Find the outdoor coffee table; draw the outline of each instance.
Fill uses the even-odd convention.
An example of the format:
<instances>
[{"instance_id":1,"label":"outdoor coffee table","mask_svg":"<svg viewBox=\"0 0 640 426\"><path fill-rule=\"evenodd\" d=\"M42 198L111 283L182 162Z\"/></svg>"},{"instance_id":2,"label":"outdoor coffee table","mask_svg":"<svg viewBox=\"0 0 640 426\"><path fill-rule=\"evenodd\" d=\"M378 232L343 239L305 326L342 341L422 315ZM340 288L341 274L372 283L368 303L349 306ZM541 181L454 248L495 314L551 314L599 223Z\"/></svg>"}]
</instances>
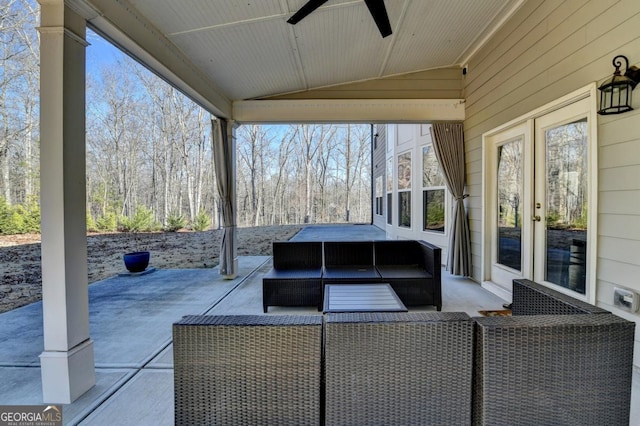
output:
<instances>
[{"instance_id":1,"label":"outdoor coffee table","mask_svg":"<svg viewBox=\"0 0 640 426\"><path fill-rule=\"evenodd\" d=\"M407 312L407 309L389 284L327 284L324 288L324 313L349 312Z\"/></svg>"}]
</instances>

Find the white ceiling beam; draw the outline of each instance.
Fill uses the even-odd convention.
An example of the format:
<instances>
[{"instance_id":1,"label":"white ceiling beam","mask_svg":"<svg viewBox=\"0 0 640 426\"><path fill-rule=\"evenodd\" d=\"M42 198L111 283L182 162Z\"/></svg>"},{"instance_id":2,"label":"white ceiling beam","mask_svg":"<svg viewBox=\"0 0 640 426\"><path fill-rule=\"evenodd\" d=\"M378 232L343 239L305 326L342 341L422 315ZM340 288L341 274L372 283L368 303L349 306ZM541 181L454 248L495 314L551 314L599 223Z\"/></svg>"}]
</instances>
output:
<instances>
[{"instance_id":1,"label":"white ceiling beam","mask_svg":"<svg viewBox=\"0 0 640 426\"><path fill-rule=\"evenodd\" d=\"M369 99L360 100L271 100L239 101L233 102L233 119L238 122L249 123L338 122L395 123L421 123L437 121L461 121L465 119L465 107L463 99Z\"/></svg>"}]
</instances>

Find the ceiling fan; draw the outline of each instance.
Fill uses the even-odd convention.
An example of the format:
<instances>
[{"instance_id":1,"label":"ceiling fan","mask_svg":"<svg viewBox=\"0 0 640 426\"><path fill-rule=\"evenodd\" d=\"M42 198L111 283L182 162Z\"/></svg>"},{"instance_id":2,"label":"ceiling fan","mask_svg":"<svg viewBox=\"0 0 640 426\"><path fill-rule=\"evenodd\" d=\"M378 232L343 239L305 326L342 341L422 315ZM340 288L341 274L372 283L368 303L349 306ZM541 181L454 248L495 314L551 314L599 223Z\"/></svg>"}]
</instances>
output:
<instances>
[{"instance_id":1,"label":"ceiling fan","mask_svg":"<svg viewBox=\"0 0 640 426\"><path fill-rule=\"evenodd\" d=\"M381 34L383 38L392 34L392 30L384 2L384 0L364 0ZM296 24L329 0L310 0L305 4L292 16L286 21L294 26Z\"/></svg>"}]
</instances>

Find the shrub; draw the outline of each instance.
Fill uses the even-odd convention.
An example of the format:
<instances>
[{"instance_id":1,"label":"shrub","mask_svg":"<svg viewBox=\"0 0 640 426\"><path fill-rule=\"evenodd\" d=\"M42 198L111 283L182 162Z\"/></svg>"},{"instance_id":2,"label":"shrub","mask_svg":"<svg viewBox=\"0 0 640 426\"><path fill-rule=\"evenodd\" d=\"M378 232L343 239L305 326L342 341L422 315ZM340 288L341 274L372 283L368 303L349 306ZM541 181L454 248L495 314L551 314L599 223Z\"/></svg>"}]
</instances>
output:
<instances>
[{"instance_id":1,"label":"shrub","mask_svg":"<svg viewBox=\"0 0 640 426\"><path fill-rule=\"evenodd\" d=\"M165 230L169 232L175 232L185 227L187 222L183 216L176 213L171 213L167 218L167 224Z\"/></svg>"},{"instance_id":2,"label":"shrub","mask_svg":"<svg viewBox=\"0 0 640 426\"><path fill-rule=\"evenodd\" d=\"M121 216L120 223L121 230L125 232L144 232L153 231L162 228L154 219L152 210L140 205L136 210L136 211L133 217L129 218L125 216Z\"/></svg>"},{"instance_id":3,"label":"shrub","mask_svg":"<svg viewBox=\"0 0 640 426\"><path fill-rule=\"evenodd\" d=\"M6 235L11 233L10 231L13 227L11 219L12 219L12 214L11 207L6 201L3 197L0 197L0 234Z\"/></svg>"},{"instance_id":4,"label":"shrub","mask_svg":"<svg viewBox=\"0 0 640 426\"><path fill-rule=\"evenodd\" d=\"M22 217L23 215L23 232L28 233L39 233L41 228L41 213L39 203L37 197L30 197L23 206L20 206Z\"/></svg>"},{"instance_id":5,"label":"shrub","mask_svg":"<svg viewBox=\"0 0 640 426\"><path fill-rule=\"evenodd\" d=\"M0 234L8 235L26 233L36 233L40 232L40 222L41 218L39 205L36 198L31 198L26 201L24 205L11 205L4 199L0 197Z\"/></svg>"},{"instance_id":6,"label":"shrub","mask_svg":"<svg viewBox=\"0 0 640 426\"><path fill-rule=\"evenodd\" d=\"M87 232L95 232L97 231L96 224L89 210L87 210L86 215L86 226Z\"/></svg>"},{"instance_id":7,"label":"shrub","mask_svg":"<svg viewBox=\"0 0 640 426\"><path fill-rule=\"evenodd\" d=\"M210 218L206 213L205 211L201 210L195 218L193 222L192 221L192 226L193 230L198 231L204 231L209 228L210 224Z\"/></svg>"},{"instance_id":8,"label":"shrub","mask_svg":"<svg viewBox=\"0 0 640 426\"><path fill-rule=\"evenodd\" d=\"M113 232L117 230L117 219L115 213L111 212L112 213L107 213L96 220L95 224L95 228L99 231L104 232Z\"/></svg>"}]
</instances>

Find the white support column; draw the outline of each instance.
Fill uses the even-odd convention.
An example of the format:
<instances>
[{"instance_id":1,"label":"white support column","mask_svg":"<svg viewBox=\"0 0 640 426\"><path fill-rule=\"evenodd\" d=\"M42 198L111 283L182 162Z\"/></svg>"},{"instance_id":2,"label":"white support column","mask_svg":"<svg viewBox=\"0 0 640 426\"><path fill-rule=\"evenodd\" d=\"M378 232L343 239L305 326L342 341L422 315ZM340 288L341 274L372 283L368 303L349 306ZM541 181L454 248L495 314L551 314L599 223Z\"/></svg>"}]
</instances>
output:
<instances>
[{"instance_id":1,"label":"white support column","mask_svg":"<svg viewBox=\"0 0 640 426\"><path fill-rule=\"evenodd\" d=\"M88 285L87 268L85 146L85 42L86 21L66 6L64 0L39 0L41 7L40 45L41 59L40 114L41 156L42 268L44 332L44 352L40 355L43 395L45 403L70 403L95 385L95 377L93 343L89 335Z\"/></svg>"}]
</instances>

